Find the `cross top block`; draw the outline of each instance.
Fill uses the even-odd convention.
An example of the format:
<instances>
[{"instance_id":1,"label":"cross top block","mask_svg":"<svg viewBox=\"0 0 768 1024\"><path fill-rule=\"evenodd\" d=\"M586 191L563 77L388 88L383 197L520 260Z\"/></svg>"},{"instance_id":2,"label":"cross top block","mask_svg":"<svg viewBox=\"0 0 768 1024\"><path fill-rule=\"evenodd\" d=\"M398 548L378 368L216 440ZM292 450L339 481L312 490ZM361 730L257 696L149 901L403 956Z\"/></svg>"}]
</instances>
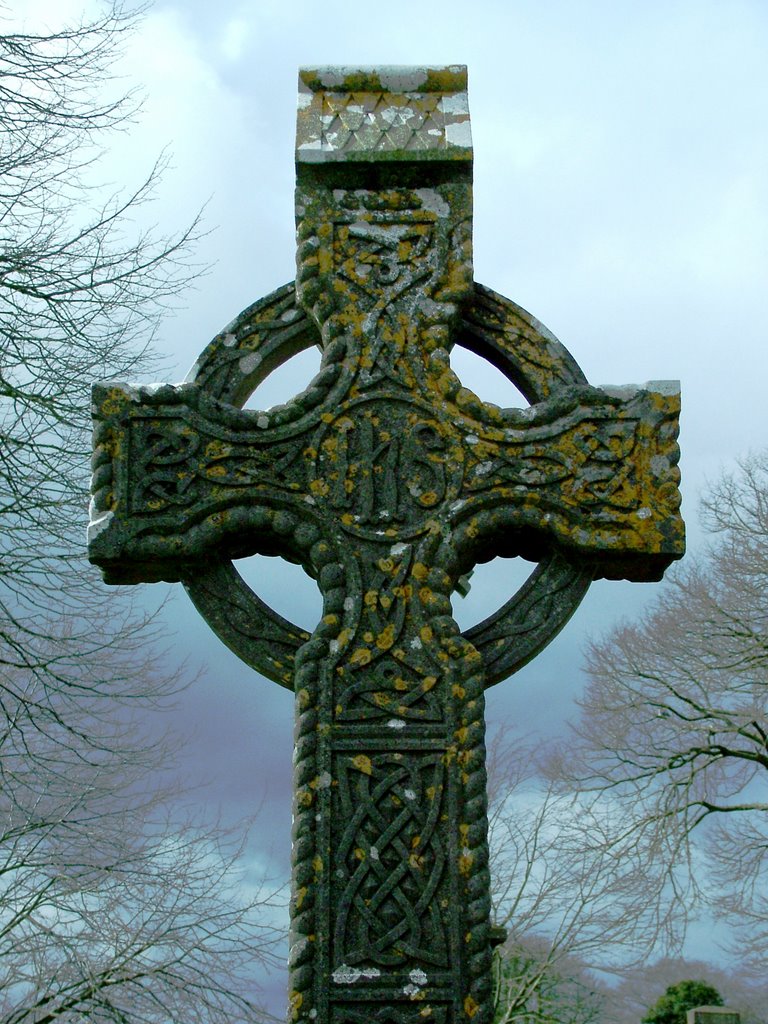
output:
<instances>
[{"instance_id":1,"label":"cross top block","mask_svg":"<svg viewBox=\"0 0 768 1024\"><path fill-rule=\"evenodd\" d=\"M111 381L94 386L94 468L89 553L110 584L179 579L213 629L243 660L296 694L290 1020L298 1024L491 1024L490 917L483 715L485 688L511 675L554 638L596 577L656 580L684 549L677 448L679 392L669 381L621 388L592 388L564 346L523 308L473 281L471 151L465 68L304 69L300 72L296 186L297 279L245 310L207 346L184 385L142 388ZM323 616L311 635L268 609L237 573L231 560L257 552L301 563L323 594ZM527 583L488 619L462 634L452 616L451 595L472 565L496 556L522 556L537 565ZM321 370L305 391L284 405L256 412L242 407L270 370L313 344L322 351ZM518 388L530 407L505 409L484 402L461 384L449 361L455 343L483 356Z\"/></svg>"},{"instance_id":2,"label":"cross top block","mask_svg":"<svg viewBox=\"0 0 768 1024\"><path fill-rule=\"evenodd\" d=\"M468 104L466 67L457 65L448 67L375 67L352 68L326 67L300 69L296 146L297 163L403 160L472 160L472 147Z\"/></svg>"}]
</instances>

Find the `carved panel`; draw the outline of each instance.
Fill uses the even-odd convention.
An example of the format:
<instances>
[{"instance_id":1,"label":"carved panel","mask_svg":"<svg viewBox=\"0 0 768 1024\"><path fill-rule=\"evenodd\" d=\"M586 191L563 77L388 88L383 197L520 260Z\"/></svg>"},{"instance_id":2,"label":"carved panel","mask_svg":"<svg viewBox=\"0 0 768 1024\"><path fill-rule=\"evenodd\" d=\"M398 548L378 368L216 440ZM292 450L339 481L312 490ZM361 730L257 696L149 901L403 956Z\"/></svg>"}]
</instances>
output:
<instances>
[{"instance_id":1,"label":"carved panel","mask_svg":"<svg viewBox=\"0 0 768 1024\"><path fill-rule=\"evenodd\" d=\"M436 1004L431 1001L415 1001L408 1004L382 1007L379 1003L360 1003L333 1007L332 1024L452 1024L448 1006Z\"/></svg>"},{"instance_id":2,"label":"carved panel","mask_svg":"<svg viewBox=\"0 0 768 1024\"><path fill-rule=\"evenodd\" d=\"M134 418L130 423L128 444L133 458L127 466L129 475L128 488L128 508L131 513L146 514L187 507L196 500L195 475L191 468L192 461L199 454L200 438L187 429L181 418L151 419Z\"/></svg>"},{"instance_id":3,"label":"carved panel","mask_svg":"<svg viewBox=\"0 0 768 1024\"><path fill-rule=\"evenodd\" d=\"M323 97L323 126L322 145L336 151L358 151L428 150L445 147L445 119L442 94L436 93L344 92L324 92Z\"/></svg>"},{"instance_id":4,"label":"carved panel","mask_svg":"<svg viewBox=\"0 0 768 1024\"><path fill-rule=\"evenodd\" d=\"M446 966L449 959L448 921L450 904L448 885L446 824L441 819L444 810L446 771L441 753L391 753L339 754L335 757L333 819L343 824L334 853L335 876L333 885L336 914L332 960L335 968L368 964L387 969Z\"/></svg>"},{"instance_id":5,"label":"carved panel","mask_svg":"<svg viewBox=\"0 0 768 1024\"><path fill-rule=\"evenodd\" d=\"M310 487L314 494L323 496L339 514L341 527L349 531L371 537L377 536L376 528L391 527L387 536L412 536L438 508L457 494L461 485L462 455L460 446L452 444L446 425L422 408L419 402L398 400L388 396L379 396L353 405L321 427L313 443L317 458Z\"/></svg>"},{"instance_id":6,"label":"carved panel","mask_svg":"<svg viewBox=\"0 0 768 1024\"><path fill-rule=\"evenodd\" d=\"M351 681L341 682L337 688L337 703L336 720L341 723L368 722L385 719L427 723L438 723L444 721L444 711L437 691L438 677L429 673L417 673L403 661L388 654L375 662L351 674Z\"/></svg>"},{"instance_id":7,"label":"carved panel","mask_svg":"<svg viewBox=\"0 0 768 1024\"><path fill-rule=\"evenodd\" d=\"M211 429L203 418L182 412L175 415L147 418L133 415L128 422L128 444L131 457L126 466L127 476L128 508L131 514L150 515L188 508L198 503L218 500L225 494L266 486L273 490L304 491L306 472L302 454L308 442L300 437L287 441L263 441L244 416L241 430Z\"/></svg>"},{"instance_id":8,"label":"carved panel","mask_svg":"<svg viewBox=\"0 0 768 1024\"><path fill-rule=\"evenodd\" d=\"M573 413L543 425L514 431L520 439L509 436L498 441L479 439L475 444L475 451L487 449L488 459L476 460L467 478L467 490L478 491L501 485L549 490L558 494L558 498L581 508L597 505L623 510L636 506L643 494L627 484L633 470L632 457L638 443L638 417L619 418L621 410L611 409L590 415L586 409L577 408Z\"/></svg>"}]
</instances>

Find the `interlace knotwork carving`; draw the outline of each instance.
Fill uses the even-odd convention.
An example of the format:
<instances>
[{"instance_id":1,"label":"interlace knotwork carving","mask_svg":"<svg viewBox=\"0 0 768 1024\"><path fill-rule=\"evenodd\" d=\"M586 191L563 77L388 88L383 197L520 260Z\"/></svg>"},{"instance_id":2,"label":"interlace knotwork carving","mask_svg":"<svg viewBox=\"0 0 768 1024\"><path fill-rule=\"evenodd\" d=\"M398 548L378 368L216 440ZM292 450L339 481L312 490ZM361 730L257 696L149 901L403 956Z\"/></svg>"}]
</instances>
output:
<instances>
[{"instance_id":1,"label":"interlace knotwork carving","mask_svg":"<svg viewBox=\"0 0 768 1024\"><path fill-rule=\"evenodd\" d=\"M448 1024L448 1007L431 1002L415 1001L408 1004L392 1007L385 1007L372 1003L366 1003L334 1007L333 1024Z\"/></svg>"},{"instance_id":2,"label":"interlace knotwork carving","mask_svg":"<svg viewBox=\"0 0 768 1024\"><path fill-rule=\"evenodd\" d=\"M189 471L189 461L197 455L200 445L200 438L178 429L179 425L176 421L160 419L134 419L130 426L131 449L139 454L131 468L136 484L129 490L131 512L163 512L170 508L187 506L196 500L195 475Z\"/></svg>"},{"instance_id":3,"label":"interlace knotwork carving","mask_svg":"<svg viewBox=\"0 0 768 1024\"><path fill-rule=\"evenodd\" d=\"M423 371L423 352L418 348L446 342L458 313L457 301L470 293L472 285L465 259L471 238L468 217L451 215L451 192L439 185L435 188L371 190L297 190L297 203L306 211L298 226L299 238L297 292L300 303L314 316L327 346L334 337L344 336L360 362L356 387L359 391L383 380L412 392ZM327 227L321 234L316 227L325 221Z\"/></svg>"},{"instance_id":4,"label":"interlace knotwork carving","mask_svg":"<svg viewBox=\"0 0 768 1024\"><path fill-rule=\"evenodd\" d=\"M134 454L127 485L132 513L149 515L219 501L224 493L269 488L270 492L306 490L307 469L301 456L307 444L303 439L283 441L264 439L258 429L233 431L215 427L202 416L187 411L181 415L152 418L134 417L130 423L130 446Z\"/></svg>"},{"instance_id":5,"label":"interlace knotwork carving","mask_svg":"<svg viewBox=\"0 0 768 1024\"><path fill-rule=\"evenodd\" d=\"M447 856L440 819L443 808L445 766L441 754L390 754L376 753L337 757L338 819L348 823L338 843L336 875L337 910L333 959L335 965L368 963L389 967L419 963L435 966L447 965L446 920L450 895L442 890Z\"/></svg>"},{"instance_id":6,"label":"interlace knotwork carving","mask_svg":"<svg viewBox=\"0 0 768 1024\"><path fill-rule=\"evenodd\" d=\"M389 655L380 659L372 666L359 669L354 675L352 682L343 687L339 686L339 701L336 718L340 722L357 722L396 718L405 720L437 723L444 720L444 711L440 701L433 692L438 676L426 672L418 673L401 660Z\"/></svg>"},{"instance_id":7,"label":"interlace knotwork carving","mask_svg":"<svg viewBox=\"0 0 768 1024\"><path fill-rule=\"evenodd\" d=\"M520 439L514 439L515 428L509 426L503 439L480 436L474 450L475 460L467 474L466 489L474 492L502 486L532 487L558 495L560 501L584 507L599 505L622 510L639 504L637 490L629 482L632 471L632 455L639 442L638 431L640 420L638 416L616 419L622 412L606 407L603 418L585 418L584 408L578 407L568 415L525 429L522 423L517 429Z\"/></svg>"}]
</instances>

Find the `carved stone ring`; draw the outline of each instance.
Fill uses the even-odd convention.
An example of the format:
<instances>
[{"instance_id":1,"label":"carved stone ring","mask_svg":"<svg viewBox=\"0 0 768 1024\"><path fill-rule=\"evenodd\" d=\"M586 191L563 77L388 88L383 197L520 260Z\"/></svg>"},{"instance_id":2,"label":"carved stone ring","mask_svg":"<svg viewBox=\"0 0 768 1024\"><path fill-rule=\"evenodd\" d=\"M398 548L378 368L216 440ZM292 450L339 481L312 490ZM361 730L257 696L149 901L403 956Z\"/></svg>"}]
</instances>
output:
<instances>
[{"instance_id":1,"label":"carved stone ring","mask_svg":"<svg viewBox=\"0 0 768 1024\"><path fill-rule=\"evenodd\" d=\"M218 398L240 409L271 372L295 355L320 343L317 328L297 304L293 282L247 308L207 346L187 378ZM560 551L548 550L524 584L496 612L463 634L483 654L487 687L509 677L536 656L563 628L585 595L593 574L590 564L569 561ZM464 313L456 343L489 361L533 404L557 395L559 388L587 382L575 359L550 331L517 304L476 283L472 307ZM221 639L237 656L268 678L292 690L295 652L311 635L273 610L244 581L230 559L223 559L183 583L196 607ZM316 378L307 390L324 387Z\"/></svg>"}]
</instances>

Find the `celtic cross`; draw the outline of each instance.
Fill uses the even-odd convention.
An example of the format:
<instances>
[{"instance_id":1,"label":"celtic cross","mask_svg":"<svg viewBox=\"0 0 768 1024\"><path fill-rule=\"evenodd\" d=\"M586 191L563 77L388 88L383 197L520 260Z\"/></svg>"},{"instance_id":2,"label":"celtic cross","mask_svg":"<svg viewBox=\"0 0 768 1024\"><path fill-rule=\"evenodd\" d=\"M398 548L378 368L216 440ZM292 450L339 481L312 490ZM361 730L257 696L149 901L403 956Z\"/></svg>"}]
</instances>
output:
<instances>
[{"instance_id":1,"label":"celtic cross","mask_svg":"<svg viewBox=\"0 0 768 1024\"><path fill-rule=\"evenodd\" d=\"M303 69L300 73L297 151L298 280L248 308L206 348L185 384L145 388L107 382L95 386L95 450L90 555L109 583L180 580L217 634L252 667L295 691L296 711L289 1018L298 1024L489 1024L491 950L484 732L484 688L510 675L554 637L595 577L655 580L683 550L676 444L679 395L666 383L610 390L591 387L562 345L520 307L473 282L471 256L471 143L464 67ZM321 588L324 614L311 636L276 614L240 579L231 559L259 552L298 561ZM491 618L463 634L452 617L451 593L472 565L498 555L521 556L538 564L528 582ZM312 344L322 348L321 370L303 394L262 413L242 408L255 387L275 367ZM531 405L505 410L482 402L455 377L448 357L455 342L486 358L516 385Z\"/></svg>"}]
</instances>

